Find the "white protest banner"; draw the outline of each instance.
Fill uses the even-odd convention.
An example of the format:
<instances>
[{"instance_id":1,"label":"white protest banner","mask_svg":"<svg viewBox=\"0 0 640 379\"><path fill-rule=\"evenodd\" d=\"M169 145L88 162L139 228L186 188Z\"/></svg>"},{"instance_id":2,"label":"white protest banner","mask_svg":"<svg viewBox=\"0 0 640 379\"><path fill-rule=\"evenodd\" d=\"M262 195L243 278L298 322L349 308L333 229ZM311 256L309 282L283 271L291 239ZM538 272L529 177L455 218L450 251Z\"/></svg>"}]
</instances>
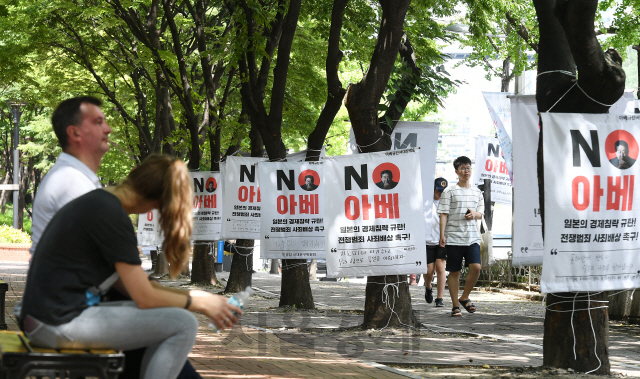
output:
<instances>
[{"instance_id":1,"label":"white protest banner","mask_svg":"<svg viewBox=\"0 0 640 379\"><path fill-rule=\"evenodd\" d=\"M266 160L263 158L228 156L224 165L223 174L223 186L224 190L222 195L224 206L222 212L222 239L260 239L261 192L256 173L256 166L258 162Z\"/></svg>"},{"instance_id":2,"label":"white protest banner","mask_svg":"<svg viewBox=\"0 0 640 379\"><path fill-rule=\"evenodd\" d=\"M422 189L419 153L414 149L341 156L326 160L324 169L325 185L325 197L332 200L325 203L326 247L327 277L348 277L378 275L415 274L427 272L424 226L422 222L415 222L423 219Z\"/></svg>"},{"instance_id":3,"label":"white protest banner","mask_svg":"<svg viewBox=\"0 0 640 379\"><path fill-rule=\"evenodd\" d=\"M424 217L425 223L425 236L427 232L432 215L433 192L434 190L433 183L435 179L435 168L438 143L439 123L431 122L413 122L399 121L391 134L392 144L392 149L397 150L409 148L418 148L420 159L421 175L423 186ZM355 154L359 153L352 130L351 128L348 146L347 154Z\"/></svg>"},{"instance_id":4,"label":"white protest banner","mask_svg":"<svg viewBox=\"0 0 640 379\"><path fill-rule=\"evenodd\" d=\"M260 255L261 259L272 258L297 259L322 259L325 255L325 235L323 218L324 210L324 195L323 162L259 162L258 168L263 198L261 220L261 234Z\"/></svg>"},{"instance_id":5,"label":"white protest banner","mask_svg":"<svg viewBox=\"0 0 640 379\"><path fill-rule=\"evenodd\" d=\"M162 240L160 236L160 230L158 220L159 215L158 210L155 209L145 214L139 214L137 235L138 245L143 246L155 246L161 244Z\"/></svg>"},{"instance_id":6,"label":"white protest banner","mask_svg":"<svg viewBox=\"0 0 640 379\"><path fill-rule=\"evenodd\" d=\"M432 217L432 210L434 187L436 159L438 143L439 123L429 122L411 122L399 121L393 131L392 136L393 150L412 148L418 148L418 152L420 157L420 166L421 180L423 184L422 188L423 210L425 230L425 237L429 228Z\"/></svg>"},{"instance_id":7,"label":"white protest banner","mask_svg":"<svg viewBox=\"0 0 640 379\"><path fill-rule=\"evenodd\" d=\"M640 149L635 136L640 136L640 115L542 113L544 157L545 232L544 241L543 269L541 282L542 292L549 293L575 291L602 291L640 288L640 259L639 229L640 207L633 202L640 185L635 182L640 176L640 164L636 164Z\"/></svg>"},{"instance_id":8,"label":"white protest banner","mask_svg":"<svg viewBox=\"0 0 640 379\"><path fill-rule=\"evenodd\" d=\"M221 239L221 215L222 209L220 180L221 176L219 172L189 172L193 182L194 191L193 210L193 229L191 239L196 240L212 241Z\"/></svg>"},{"instance_id":9,"label":"white protest banner","mask_svg":"<svg viewBox=\"0 0 640 379\"><path fill-rule=\"evenodd\" d=\"M501 146L496 138L484 136L477 136L475 144L475 168L473 172L473 182L477 185L483 184L484 179L491 179L491 200L497 203L510 205L512 202L512 189L511 182L505 160L501 151Z\"/></svg>"},{"instance_id":10,"label":"white protest banner","mask_svg":"<svg viewBox=\"0 0 640 379\"><path fill-rule=\"evenodd\" d=\"M539 135L539 122L535 94L511 97L513 145L513 184L514 190L513 203L513 257L512 264L515 266L542 265L543 253L542 224L540 213L537 171L537 155Z\"/></svg>"},{"instance_id":11,"label":"white protest banner","mask_svg":"<svg viewBox=\"0 0 640 379\"><path fill-rule=\"evenodd\" d=\"M496 130L499 143L502 149L502 153L505 161L506 167L511 179L512 179L512 151L513 153L512 140L511 111L509 99L506 96L514 94L502 92L493 93L491 92L482 92L489 111L490 116Z\"/></svg>"}]
</instances>

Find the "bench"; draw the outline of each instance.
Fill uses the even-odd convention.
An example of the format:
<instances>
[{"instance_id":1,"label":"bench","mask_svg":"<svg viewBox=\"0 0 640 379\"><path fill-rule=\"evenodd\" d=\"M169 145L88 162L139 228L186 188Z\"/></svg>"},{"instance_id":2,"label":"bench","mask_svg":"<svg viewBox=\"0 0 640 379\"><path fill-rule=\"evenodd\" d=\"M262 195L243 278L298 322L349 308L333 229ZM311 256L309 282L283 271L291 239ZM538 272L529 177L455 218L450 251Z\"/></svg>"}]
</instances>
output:
<instances>
[{"instance_id":1,"label":"bench","mask_svg":"<svg viewBox=\"0 0 640 379\"><path fill-rule=\"evenodd\" d=\"M115 379L123 372L124 362L124 354L113 350L49 349L32 346L22 332L0 331L0 349L1 353L0 370L0 378L7 379L24 379L26 375L43 376L49 376L46 372L55 371L58 378L97 377L103 379Z\"/></svg>"},{"instance_id":2,"label":"bench","mask_svg":"<svg viewBox=\"0 0 640 379\"><path fill-rule=\"evenodd\" d=\"M5 300L6 293L8 290L8 284L4 282L4 281L0 279L0 330L7 330L8 328L6 323L6 319Z\"/></svg>"}]
</instances>

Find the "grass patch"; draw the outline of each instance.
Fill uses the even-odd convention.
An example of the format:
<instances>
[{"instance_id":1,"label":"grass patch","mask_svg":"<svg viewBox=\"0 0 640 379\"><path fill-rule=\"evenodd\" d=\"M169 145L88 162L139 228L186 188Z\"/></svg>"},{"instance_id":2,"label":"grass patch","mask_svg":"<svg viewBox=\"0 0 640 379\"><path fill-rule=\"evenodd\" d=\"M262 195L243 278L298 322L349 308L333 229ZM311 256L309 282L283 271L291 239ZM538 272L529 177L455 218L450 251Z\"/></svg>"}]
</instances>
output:
<instances>
[{"instance_id":1,"label":"grass patch","mask_svg":"<svg viewBox=\"0 0 640 379\"><path fill-rule=\"evenodd\" d=\"M0 225L13 226L13 208L11 204L7 204L6 209L4 213L0 213ZM32 232L31 229L31 224L32 224L31 220L28 216L27 212L24 212L23 225L23 231L25 232L30 236Z\"/></svg>"}]
</instances>

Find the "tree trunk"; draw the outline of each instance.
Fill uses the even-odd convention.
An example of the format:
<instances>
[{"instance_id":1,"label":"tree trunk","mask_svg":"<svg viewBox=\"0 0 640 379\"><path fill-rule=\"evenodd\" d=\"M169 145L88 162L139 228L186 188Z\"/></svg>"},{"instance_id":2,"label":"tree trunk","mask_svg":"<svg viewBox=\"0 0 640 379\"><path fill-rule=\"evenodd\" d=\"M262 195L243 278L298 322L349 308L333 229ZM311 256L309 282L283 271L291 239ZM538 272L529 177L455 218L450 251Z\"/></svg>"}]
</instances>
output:
<instances>
[{"instance_id":1,"label":"tree trunk","mask_svg":"<svg viewBox=\"0 0 640 379\"><path fill-rule=\"evenodd\" d=\"M385 90L402 42L404 19L411 0L388 1L381 0L382 16L377 38L376 46L368 69L364 77L359 83L350 85L347 91L345 103L352 125L357 144L364 147L359 150L364 153L388 150L392 147L388 133L392 132L392 126L387 125L387 134L378 121L378 105ZM363 328L381 328L387 325L405 325L411 327L415 325L416 320L413 314L408 286L404 275L368 277L366 293ZM383 302L383 290L386 283L397 283L403 282L397 285L397 291L387 288L389 296L387 300L394 303L393 308L398 317L394 317L390 320L391 312Z\"/></svg>"},{"instance_id":2,"label":"tree trunk","mask_svg":"<svg viewBox=\"0 0 640 379\"><path fill-rule=\"evenodd\" d=\"M633 295L631 301L630 311L628 320L630 323L639 324L640 322L640 291L637 290L633 291Z\"/></svg>"},{"instance_id":3,"label":"tree trunk","mask_svg":"<svg viewBox=\"0 0 640 379\"><path fill-rule=\"evenodd\" d=\"M6 190L2 190L0 197L0 205L1 213L4 214L6 210L6 205L9 197L11 193L11 191ZM11 176L10 175L9 170L6 171L5 177L2 183L5 184L10 184L10 180Z\"/></svg>"},{"instance_id":4,"label":"tree trunk","mask_svg":"<svg viewBox=\"0 0 640 379\"><path fill-rule=\"evenodd\" d=\"M271 259L270 264L270 269L269 273L272 274L279 274L280 272L280 259Z\"/></svg>"},{"instance_id":5,"label":"tree trunk","mask_svg":"<svg viewBox=\"0 0 640 379\"><path fill-rule=\"evenodd\" d=\"M631 291L624 291L609 297L608 316L610 320L616 320L620 321L628 319L631 309Z\"/></svg>"},{"instance_id":6,"label":"tree trunk","mask_svg":"<svg viewBox=\"0 0 640 379\"><path fill-rule=\"evenodd\" d=\"M315 309L309 281L309 274L307 268L306 260L296 259L282 259L282 280L279 307L291 306L301 309ZM285 283L295 283L299 285L285 285Z\"/></svg>"},{"instance_id":7,"label":"tree trunk","mask_svg":"<svg viewBox=\"0 0 640 379\"><path fill-rule=\"evenodd\" d=\"M608 317L606 308L600 308L604 301L608 300L606 292L598 292L591 295L584 293L567 293L547 294L547 310L544 323L543 365L562 368L571 368L579 372L584 372L594 370L594 374L604 374L610 372L609 354ZM574 308L576 312L566 312ZM574 345L577 360L574 356ZM585 311L590 308L596 308L589 311ZM598 369L599 361L602 363ZM576 298L575 302L570 300Z\"/></svg>"},{"instance_id":8,"label":"tree trunk","mask_svg":"<svg viewBox=\"0 0 640 379\"><path fill-rule=\"evenodd\" d=\"M315 260L311 260L311 262L309 266L309 280L312 281L316 281L317 279L317 260L313 259Z\"/></svg>"},{"instance_id":9,"label":"tree trunk","mask_svg":"<svg viewBox=\"0 0 640 379\"><path fill-rule=\"evenodd\" d=\"M194 243L193 252L193 256L191 274L191 284L210 285L218 282L213 265L212 245L210 244L202 243L205 241L193 241L198 243Z\"/></svg>"},{"instance_id":10,"label":"tree trunk","mask_svg":"<svg viewBox=\"0 0 640 379\"><path fill-rule=\"evenodd\" d=\"M595 35L594 21L598 0L568 1L534 0L540 32L537 91L536 99L539 112L606 113L610 107L602 104L613 104L623 95L625 77L618 54L615 50L603 51ZM590 307L599 307L602 303L590 303L585 293L559 293L547 295L547 308L544 327L544 365L562 368L571 368L579 372L595 370L595 374L610 374L608 345L608 315L605 308L586 310ZM543 139L544 125L540 124L540 134L538 150L538 176L543 235L545 211L544 202L544 184ZM604 292L592 294L591 300L608 300ZM579 73L578 82L579 88L575 85L575 77L559 71L575 73L576 66ZM576 297L579 301L559 302ZM576 359L574 359L574 340L576 344ZM598 359L603 363L597 368ZM575 336L571 331L576 330Z\"/></svg>"},{"instance_id":11,"label":"tree trunk","mask_svg":"<svg viewBox=\"0 0 640 379\"><path fill-rule=\"evenodd\" d=\"M253 261L253 257L254 240L237 239L233 253L233 257L228 281L224 293L237 293L252 285Z\"/></svg>"},{"instance_id":12,"label":"tree trunk","mask_svg":"<svg viewBox=\"0 0 640 379\"><path fill-rule=\"evenodd\" d=\"M167 275L169 272L169 267L164 254L160 251L158 251L157 254L157 258L156 265L154 273L154 275L161 276Z\"/></svg>"},{"instance_id":13,"label":"tree trunk","mask_svg":"<svg viewBox=\"0 0 640 379\"><path fill-rule=\"evenodd\" d=\"M378 329L385 326L394 327L413 326L418 322L412 310L409 288L406 275L391 275L387 276L372 276L367 279L366 293L364 315L363 329ZM387 286L386 290L389 296L385 297L384 292L385 286ZM390 301L390 304L383 303L383 300ZM390 283L388 286L384 283Z\"/></svg>"}]
</instances>

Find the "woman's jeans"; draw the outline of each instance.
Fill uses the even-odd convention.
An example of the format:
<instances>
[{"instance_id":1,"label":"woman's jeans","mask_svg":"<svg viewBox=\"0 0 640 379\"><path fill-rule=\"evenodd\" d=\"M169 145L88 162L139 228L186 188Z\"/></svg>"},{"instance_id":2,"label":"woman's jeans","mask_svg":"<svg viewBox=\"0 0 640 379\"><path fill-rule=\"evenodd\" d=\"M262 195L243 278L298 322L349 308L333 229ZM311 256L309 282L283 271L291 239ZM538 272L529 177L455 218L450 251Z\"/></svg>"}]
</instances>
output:
<instances>
[{"instance_id":1,"label":"woman's jeans","mask_svg":"<svg viewBox=\"0 0 640 379\"><path fill-rule=\"evenodd\" d=\"M192 313L184 309L174 307L139 309L133 301L117 301L115 302L105 302L88 308L70 322L59 326L45 325L27 334L33 345L51 348L98 349L131 350L147 346L142 363L141 379L175 379L180 372L195 342L199 322Z\"/></svg>"}]
</instances>

